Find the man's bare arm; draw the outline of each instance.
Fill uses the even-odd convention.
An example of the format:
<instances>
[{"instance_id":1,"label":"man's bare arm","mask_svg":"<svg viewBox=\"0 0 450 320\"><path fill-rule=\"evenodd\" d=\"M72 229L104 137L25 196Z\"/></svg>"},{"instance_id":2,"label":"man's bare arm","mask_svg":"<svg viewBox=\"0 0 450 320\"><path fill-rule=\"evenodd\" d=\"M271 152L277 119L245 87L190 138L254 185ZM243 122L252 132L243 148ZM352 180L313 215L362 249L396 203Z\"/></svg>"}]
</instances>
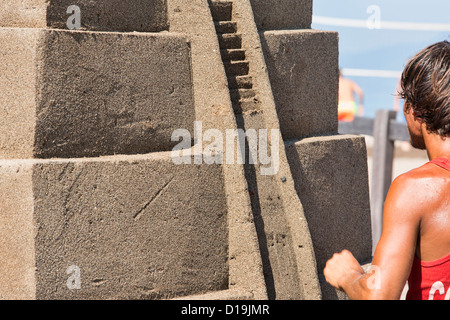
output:
<instances>
[{"instance_id":1,"label":"man's bare arm","mask_svg":"<svg viewBox=\"0 0 450 320\"><path fill-rule=\"evenodd\" d=\"M414 257L420 220L421 208L417 194L421 189L417 189L416 181L409 174L405 174L396 179L393 183L386 199L383 217L383 233L376 249L372 263L374 267L372 273L365 273L351 253L345 251L334 256L327 263L324 274L328 282L335 287L346 292L350 299L399 299L410 272Z\"/></svg>"}]
</instances>

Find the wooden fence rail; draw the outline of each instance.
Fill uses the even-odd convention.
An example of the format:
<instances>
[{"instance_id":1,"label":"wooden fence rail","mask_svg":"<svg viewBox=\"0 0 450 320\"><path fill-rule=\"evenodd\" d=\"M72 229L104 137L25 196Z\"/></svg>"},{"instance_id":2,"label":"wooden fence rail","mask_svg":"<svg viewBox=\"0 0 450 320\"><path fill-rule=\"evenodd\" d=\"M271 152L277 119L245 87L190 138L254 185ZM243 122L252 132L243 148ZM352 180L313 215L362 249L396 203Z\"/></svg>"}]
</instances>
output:
<instances>
[{"instance_id":1,"label":"wooden fence rail","mask_svg":"<svg viewBox=\"0 0 450 320\"><path fill-rule=\"evenodd\" d=\"M353 134L374 136L373 157L373 164L371 180L371 191L370 198L372 230L373 248L375 248L381 236L383 207L392 179L394 152L394 144L396 140L405 141L409 141L409 136L406 124L395 121L397 113L389 110L377 110L375 119L357 117L353 122L343 122L339 123L339 134Z\"/></svg>"}]
</instances>

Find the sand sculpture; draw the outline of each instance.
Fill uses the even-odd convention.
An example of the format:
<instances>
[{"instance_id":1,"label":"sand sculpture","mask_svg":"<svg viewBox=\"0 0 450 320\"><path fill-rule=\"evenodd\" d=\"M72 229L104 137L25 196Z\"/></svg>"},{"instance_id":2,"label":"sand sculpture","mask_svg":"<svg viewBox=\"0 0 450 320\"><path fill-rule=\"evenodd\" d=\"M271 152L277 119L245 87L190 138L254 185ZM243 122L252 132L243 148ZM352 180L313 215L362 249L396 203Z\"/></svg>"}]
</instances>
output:
<instances>
[{"instance_id":1,"label":"sand sculpture","mask_svg":"<svg viewBox=\"0 0 450 320\"><path fill-rule=\"evenodd\" d=\"M231 1L183 0L19 0L3 0L0 5L0 299L335 299L346 298L328 287L321 274L326 260L335 252L347 247L362 262L369 260L372 252L365 140L361 137L338 135L337 107L338 89L338 34L311 29L312 0L235 0ZM230 161L243 145L225 143L231 132L247 134L246 162ZM174 149L182 143L190 146L186 157L193 160L174 164ZM251 134L256 134L259 149L264 141L266 157L252 149ZM177 130L189 135L182 142Z\"/></svg>"}]
</instances>

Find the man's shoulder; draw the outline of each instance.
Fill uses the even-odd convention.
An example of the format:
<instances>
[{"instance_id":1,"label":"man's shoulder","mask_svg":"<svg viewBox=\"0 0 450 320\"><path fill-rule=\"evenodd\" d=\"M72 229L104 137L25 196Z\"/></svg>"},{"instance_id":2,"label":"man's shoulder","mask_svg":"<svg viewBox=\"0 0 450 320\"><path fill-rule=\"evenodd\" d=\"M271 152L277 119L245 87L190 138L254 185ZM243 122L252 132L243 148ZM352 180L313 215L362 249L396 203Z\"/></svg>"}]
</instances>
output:
<instances>
[{"instance_id":1,"label":"man's shoulder","mask_svg":"<svg viewBox=\"0 0 450 320\"><path fill-rule=\"evenodd\" d=\"M391 188L396 198L400 201L406 201L410 203L415 203L418 205L425 203L423 199L427 198L429 202L430 200L439 198L439 194L448 195L450 187L450 174L444 174L443 169L431 163L428 163L420 167L416 168L398 176L393 182Z\"/></svg>"},{"instance_id":2,"label":"man's shoulder","mask_svg":"<svg viewBox=\"0 0 450 320\"><path fill-rule=\"evenodd\" d=\"M449 174L445 174L445 170L443 168L439 167L429 162L419 167L414 169L413 169L403 174L396 178L397 182L402 183L430 183L431 180L434 183L444 183L450 179L450 172L447 171Z\"/></svg>"}]
</instances>

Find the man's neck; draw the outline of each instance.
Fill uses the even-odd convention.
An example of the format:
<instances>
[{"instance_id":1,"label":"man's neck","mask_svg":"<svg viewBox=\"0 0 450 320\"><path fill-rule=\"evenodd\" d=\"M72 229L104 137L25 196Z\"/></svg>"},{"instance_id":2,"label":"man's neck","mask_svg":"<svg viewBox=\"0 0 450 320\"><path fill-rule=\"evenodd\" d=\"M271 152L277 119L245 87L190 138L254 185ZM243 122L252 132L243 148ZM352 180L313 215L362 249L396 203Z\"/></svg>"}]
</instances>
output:
<instances>
[{"instance_id":1,"label":"man's neck","mask_svg":"<svg viewBox=\"0 0 450 320\"><path fill-rule=\"evenodd\" d=\"M450 137L445 138L437 134L425 132L424 135L425 144L427 151L428 156L431 161L437 158L445 158L450 159Z\"/></svg>"}]
</instances>

